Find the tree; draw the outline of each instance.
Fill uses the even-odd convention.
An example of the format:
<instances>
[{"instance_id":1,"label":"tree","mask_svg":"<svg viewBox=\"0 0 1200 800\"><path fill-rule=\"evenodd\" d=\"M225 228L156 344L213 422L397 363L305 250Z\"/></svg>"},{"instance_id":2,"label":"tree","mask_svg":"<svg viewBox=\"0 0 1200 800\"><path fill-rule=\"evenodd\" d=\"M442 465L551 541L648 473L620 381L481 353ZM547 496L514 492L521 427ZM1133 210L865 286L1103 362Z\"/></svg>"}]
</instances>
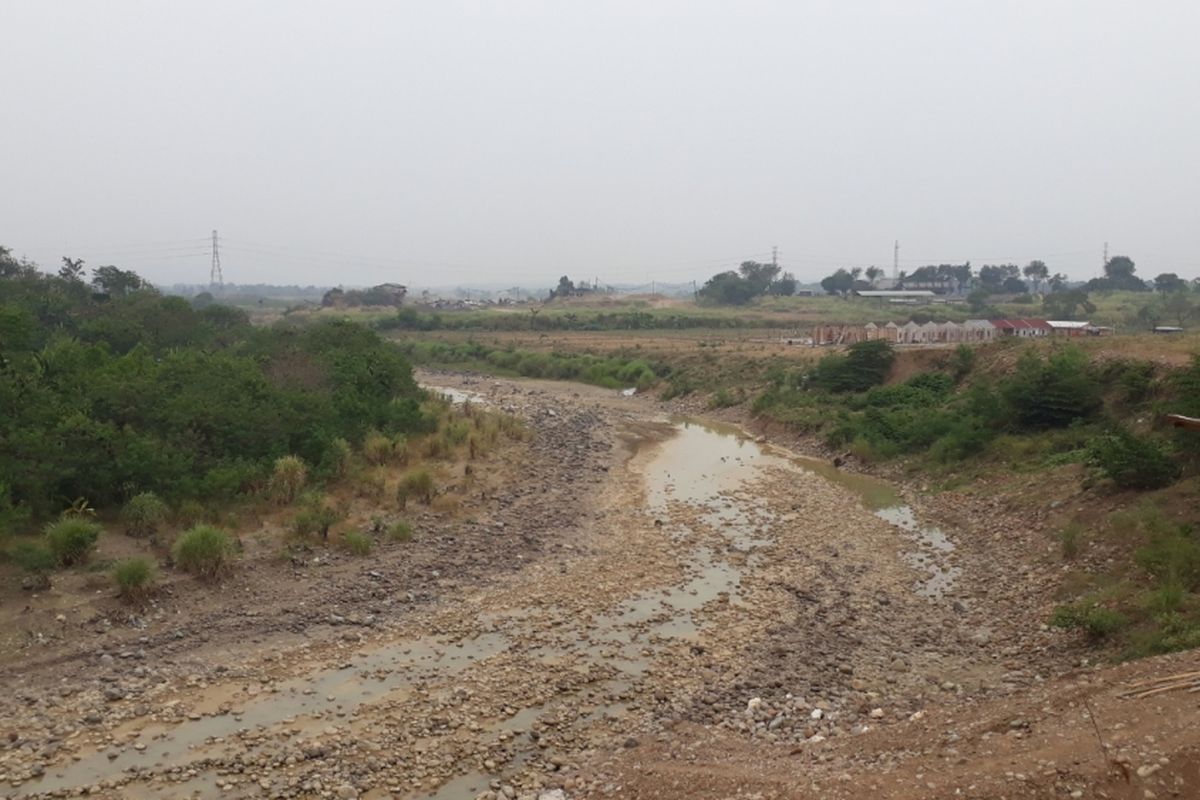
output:
<instances>
[{"instance_id":1,"label":"tree","mask_svg":"<svg viewBox=\"0 0 1200 800\"><path fill-rule=\"evenodd\" d=\"M866 269L865 273L871 286L875 286L879 278L883 277L885 273L884 270L875 266L871 266Z\"/></svg>"},{"instance_id":2,"label":"tree","mask_svg":"<svg viewBox=\"0 0 1200 800\"><path fill-rule=\"evenodd\" d=\"M1050 293L1043 298L1043 306L1044 312L1050 319L1074 320L1078 310L1082 309L1084 313L1089 314L1094 313L1096 309L1095 305L1091 303L1087 292L1081 289Z\"/></svg>"},{"instance_id":3,"label":"tree","mask_svg":"<svg viewBox=\"0 0 1200 800\"><path fill-rule=\"evenodd\" d=\"M1187 322L1196 316L1197 310L1196 304L1186 292L1176 291L1169 295L1163 303L1163 309L1166 314L1181 327L1185 326Z\"/></svg>"},{"instance_id":4,"label":"tree","mask_svg":"<svg viewBox=\"0 0 1200 800\"><path fill-rule=\"evenodd\" d=\"M795 294L798 283L794 275L789 272L784 272L780 278L772 283L767 291L771 294L781 296L790 296Z\"/></svg>"},{"instance_id":5,"label":"tree","mask_svg":"<svg viewBox=\"0 0 1200 800\"><path fill-rule=\"evenodd\" d=\"M1105 291L1121 290L1128 291L1148 291L1145 282L1135 276L1136 267L1132 259L1124 255L1111 257L1104 267L1105 277L1093 279L1088 283L1089 289Z\"/></svg>"},{"instance_id":6,"label":"tree","mask_svg":"<svg viewBox=\"0 0 1200 800\"><path fill-rule=\"evenodd\" d=\"M92 283L95 288L101 292L108 295L118 297L143 289L149 288L149 284L134 272L120 269L110 265L94 268Z\"/></svg>"},{"instance_id":7,"label":"tree","mask_svg":"<svg viewBox=\"0 0 1200 800\"><path fill-rule=\"evenodd\" d=\"M1063 290L1066 288L1068 281L1068 277L1062 273L1057 273L1048 280L1050 290L1053 292L1058 292Z\"/></svg>"},{"instance_id":8,"label":"tree","mask_svg":"<svg viewBox=\"0 0 1200 800\"><path fill-rule=\"evenodd\" d=\"M834 295L846 295L854 288L855 278L852 273L843 268L839 268L836 272L821 280L820 286L829 294Z\"/></svg>"},{"instance_id":9,"label":"tree","mask_svg":"<svg viewBox=\"0 0 1200 800\"><path fill-rule=\"evenodd\" d=\"M1188 287L1187 282L1174 273L1162 273L1154 278L1154 286L1157 291L1165 294L1169 293L1184 292Z\"/></svg>"},{"instance_id":10,"label":"tree","mask_svg":"<svg viewBox=\"0 0 1200 800\"><path fill-rule=\"evenodd\" d=\"M1011 278L1018 278L1020 272L1017 265L1010 264L1006 265L986 265L981 268L979 274L979 280L983 287L993 291L1004 291L1003 287L1006 279Z\"/></svg>"},{"instance_id":11,"label":"tree","mask_svg":"<svg viewBox=\"0 0 1200 800\"><path fill-rule=\"evenodd\" d=\"M1003 291L1012 294L1024 294L1028 292L1028 288L1027 284L1015 276L1009 276L1003 281L1002 286Z\"/></svg>"},{"instance_id":12,"label":"tree","mask_svg":"<svg viewBox=\"0 0 1200 800\"><path fill-rule=\"evenodd\" d=\"M971 282L973 278L973 270L969 262L959 265L950 265L949 269L949 273L956 283L956 290L958 294L962 294L964 290Z\"/></svg>"},{"instance_id":13,"label":"tree","mask_svg":"<svg viewBox=\"0 0 1200 800\"><path fill-rule=\"evenodd\" d=\"M560 277L557 287L550 292L549 299L552 300L559 297L567 297L573 295L576 289L574 282L568 276L564 275Z\"/></svg>"},{"instance_id":14,"label":"tree","mask_svg":"<svg viewBox=\"0 0 1200 800\"><path fill-rule=\"evenodd\" d=\"M755 295L765 294L772 283L776 278L780 270L779 266L751 261L744 261L739 267L740 274L750 285Z\"/></svg>"},{"instance_id":15,"label":"tree","mask_svg":"<svg viewBox=\"0 0 1200 800\"><path fill-rule=\"evenodd\" d=\"M1139 308L1134 318L1136 323L1150 329L1154 328L1161 324L1166 314L1165 304L1158 300L1153 300Z\"/></svg>"},{"instance_id":16,"label":"tree","mask_svg":"<svg viewBox=\"0 0 1200 800\"><path fill-rule=\"evenodd\" d=\"M1034 281L1035 290L1041 287L1042 282L1048 278L1049 274L1049 270L1046 264L1042 261L1038 260L1033 260L1023 270L1024 276Z\"/></svg>"},{"instance_id":17,"label":"tree","mask_svg":"<svg viewBox=\"0 0 1200 800\"><path fill-rule=\"evenodd\" d=\"M969 307L972 311L978 313L988 308L988 301L990 297L990 293L985 289L977 289L969 294L966 299Z\"/></svg>"},{"instance_id":18,"label":"tree","mask_svg":"<svg viewBox=\"0 0 1200 800\"><path fill-rule=\"evenodd\" d=\"M724 305L743 305L750 302L756 295L754 286L745 278L732 270L717 274L710 278L701 289L699 293L702 297L712 302Z\"/></svg>"},{"instance_id":19,"label":"tree","mask_svg":"<svg viewBox=\"0 0 1200 800\"><path fill-rule=\"evenodd\" d=\"M63 265L58 272L58 276L64 280L73 283L82 283L84 272L84 260L80 259L72 259L68 257L62 257Z\"/></svg>"}]
</instances>

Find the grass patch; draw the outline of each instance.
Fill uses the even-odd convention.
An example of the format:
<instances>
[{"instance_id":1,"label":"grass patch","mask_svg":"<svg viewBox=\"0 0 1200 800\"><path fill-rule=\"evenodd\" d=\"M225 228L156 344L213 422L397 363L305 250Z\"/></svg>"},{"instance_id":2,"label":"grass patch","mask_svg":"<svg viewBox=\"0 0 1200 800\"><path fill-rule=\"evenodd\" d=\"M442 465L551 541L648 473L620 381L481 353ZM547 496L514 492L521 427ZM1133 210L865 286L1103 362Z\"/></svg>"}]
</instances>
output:
<instances>
[{"instance_id":1,"label":"grass patch","mask_svg":"<svg viewBox=\"0 0 1200 800\"><path fill-rule=\"evenodd\" d=\"M407 520L398 520L387 528L387 534L390 539L397 542L409 542L413 537L413 526Z\"/></svg>"},{"instance_id":2,"label":"grass patch","mask_svg":"<svg viewBox=\"0 0 1200 800\"><path fill-rule=\"evenodd\" d=\"M166 503L153 492L143 492L130 499L122 508L121 519L127 535L137 538L149 538L154 536L169 518L170 510Z\"/></svg>"},{"instance_id":3,"label":"grass patch","mask_svg":"<svg viewBox=\"0 0 1200 800\"><path fill-rule=\"evenodd\" d=\"M358 531L348 531L340 538L340 548L353 555L360 556L366 556L370 554L373 548L374 543L371 537Z\"/></svg>"},{"instance_id":4,"label":"grass patch","mask_svg":"<svg viewBox=\"0 0 1200 800\"><path fill-rule=\"evenodd\" d=\"M183 533L175 542L172 553L175 566L202 579L213 580L219 577L231 568L236 549L233 538L226 532L213 526L200 524Z\"/></svg>"},{"instance_id":5,"label":"grass patch","mask_svg":"<svg viewBox=\"0 0 1200 800\"><path fill-rule=\"evenodd\" d=\"M152 590L157 574L156 566L148 558L132 558L117 563L113 568L112 573L118 596L129 602L143 602Z\"/></svg>"},{"instance_id":6,"label":"grass patch","mask_svg":"<svg viewBox=\"0 0 1200 800\"><path fill-rule=\"evenodd\" d=\"M44 535L46 547L60 566L69 566L85 562L93 550L101 532L101 527L93 521L80 517L66 517L48 525Z\"/></svg>"}]
</instances>

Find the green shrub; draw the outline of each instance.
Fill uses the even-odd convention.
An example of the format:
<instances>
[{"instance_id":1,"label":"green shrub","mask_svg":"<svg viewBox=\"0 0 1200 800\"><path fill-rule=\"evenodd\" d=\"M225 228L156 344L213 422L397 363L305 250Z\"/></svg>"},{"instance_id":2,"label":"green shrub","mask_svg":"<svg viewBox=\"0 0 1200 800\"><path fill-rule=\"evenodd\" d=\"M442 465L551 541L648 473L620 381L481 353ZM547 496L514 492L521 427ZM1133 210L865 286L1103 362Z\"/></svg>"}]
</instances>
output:
<instances>
[{"instance_id":1,"label":"green shrub","mask_svg":"<svg viewBox=\"0 0 1200 800\"><path fill-rule=\"evenodd\" d=\"M307 481L308 472L305 462L296 455L288 455L279 458L275 461L269 484L269 489L272 495L281 502L291 502L299 495Z\"/></svg>"},{"instance_id":2,"label":"green shrub","mask_svg":"<svg viewBox=\"0 0 1200 800\"><path fill-rule=\"evenodd\" d=\"M156 567L151 561L145 558L133 558L116 563L113 569L113 577L119 597L131 601L139 601L145 598L150 591L156 576Z\"/></svg>"},{"instance_id":3,"label":"green shrub","mask_svg":"<svg viewBox=\"0 0 1200 800\"><path fill-rule=\"evenodd\" d=\"M1178 585L1190 591L1200 590L1200 542L1190 529L1176 525L1167 525L1151 534L1151 541L1136 552L1135 559L1140 566L1152 575L1162 584Z\"/></svg>"},{"instance_id":4,"label":"green shrub","mask_svg":"<svg viewBox=\"0 0 1200 800\"><path fill-rule=\"evenodd\" d=\"M429 505L432 501L435 493L434 480L432 475L427 469L420 469L407 472L401 480L400 489L404 498L419 498L425 505Z\"/></svg>"},{"instance_id":5,"label":"green shrub","mask_svg":"<svg viewBox=\"0 0 1200 800\"><path fill-rule=\"evenodd\" d=\"M341 538L340 542L342 548L353 555L362 556L369 555L373 547L373 541L369 536L357 531L348 531Z\"/></svg>"},{"instance_id":6,"label":"green shrub","mask_svg":"<svg viewBox=\"0 0 1200 800\"><path fill-rule=\"evenodd\" d=\"M350 471L353 461L353 451L351 445L345 438L337 437L332 439L322 455L321 468L323 473L338 478L344 478Z\"/></svg>"},{"instance_id":7,"label":"green shrub","mask_svg":"<svg viewBox=\"0 0 1200 800\"><path fill-rule=\"evenodd\" d=\"M1152 438L1136 436L1123 429L1118 429L1110 433L1096 437L1088 444L1089 461L1120 488L1144 490L1164 487L1174 482L1180 475L1181 469L1169 447L1164 443Z\"/></svg>"},{"instance_id":8,"label":"green shrub","mask_svg":"<svg viewBox=\"0 0 1200 800\"><path fill-rule=\"evenodd\" d=\"M36 574L40 574L52 571L58 564L57 558L45 544L29 541L16 541L6 551L7 559L25 571Z\"/></svg>"},{"instance_id":9,"label":"green shrub","mask_svg":"<svg viewBox=\"0 0 1200 800\"><path fill-rule=\"evenodd\" d=\"M1127 618L1118 612L1100 606L1088 604L1077 604L1058 607L1054 613L1050 623L1055 626L1070 629L1081 629L1094 641L1102 640L1124 628L1128 623Z\"/></svg>"},{"instance_id":10,"label":"green shrub","mask_svg":"<svg viewBox=\"0 0 1200 800\"><path fill-rule=\"evenodd\" d=\"M218 577L230 567L235 553L235 545L233 539L226 532L209 525L200 524L183 533L176 541L173 548L173 556L176 566L203 579L213 579Z\"/></svg>"},{"instance_id":11,"label":"green shrub","mask_svg":"<svg viewBox=\"0 0 1200 800\"><path fill-rule=\"evenodd\" d=\"M1044 360L1032 351L1027 351L1018 359L1016 372L1004 383L1003 396L1014 412L1016 423L1025 428L1035 430L1067 426L1073 422L1093 417L1102 406L1101 385L1085 354L1072 346L1053 354Z\"/></svg>"},{"instance_id":12,"label":"green shrub","mask_svg":"<svg viewBox=\"0 0 1200 800\"><path fill-rule=\"evenodd\" d=\"M660 395L660 399L665 401L680 397L687 396L697 389L696 383L691 379L685 376L676 376L669 381L666 387Z\"/></svg>"},{"instance_id":13,"label":"green shrub","mask_svg":"<svg viewBox=\"0 0 1200 800\"><path fill-rule=\"evenodd\" d=\"M1188 650L1200 647L1200 618L1175 611L1165 611L1155 616L1156 627L1140 636L1128 656L1137 657Z\"/></svg>"},{"instance_id":14,"label":"green shrub","mask_svg":"<svg viewBox=\"0 0 1200 800\"><path fill-rule=\"evenodd\" d=\"M330 528L342 520L347 516L346 510L327 501L318 494L305 497L302 509L293 520L292 526L295 533L301 537L319 533L323 541L328 541Z\"/></svg>"},{"instance_id":15,"label":"green shrub","mask_svg":"<svg viewBox=\"0 0 1200 800\"><path fill-rule=\"evenodd\" d=\"M205 506L198 501L189 499L180 503L176 512L175 516L178 523L183 526L188 527L201 523L207 518L208 512Z\"/></svg>"},{"instance_id":16,"label":"green shrub","mask_svg":"<svg viewBox=\"0 0 1200 800\"><path fill-rule=\"evenodd\" d=\"M814 385L832 392L855 392L864 391L885 381L895 359L895 351L891 344L883 339L854 343L847 350L846 355L834 354L822 357L811 377Z\"/></svg>"},{"instance_id":17,"label":"green shrub","mask_svg":"<svg viewBox=\"0 0 1200 800\"><path fill-rule=\"evenodd\" d=\"M166 521L169 515L169 509L166 503L152 492L143 492L130 499L122 509L121 516L127 534L134 537L145 538L153 536Z\"/></svg>"},{"instance_id":18,"label":"green shrub","mask_svg":"<svg viewBox=\"0 0 1200 800\"><path fill-rule=\"evenodd\" d=\"M45 533L46 546L60 565L67 566L86 561L98 539L101 529L97 523L82 517L66 517L47 526Z\"/></svg>"},{"instance_id":19,"label":"green shrub","mask_svg":"<svg viewBox=\"0 0 1200 800\"><path fill-rule=\"evenodd\" d=\"M724 388L720 388L708 398L707 404L710 409L720 409L734 406L741 402L741 398L736 394Z\"/></svg>"},{"instance_id":20,"label":"green shrub","mask_svg":"<svg viewBox=\"0 0 1200 800\"><path fill-rule=\"evenodd\" d=\"M955 382L961 382L974 369L977 359L977 355L975 349L965 344L959 344L956 348L952 357L950 366Z\"/></svg>"},{"instance_id":21,"label":"green shrub","mask_svg":"<svg viewBox=\"0 0 1200 800\"><path fill-rule=\"evenodd\" d=\"M372 430L367 433L363 440L362 448L363 456L372 464L381 465L390 461L394 453L394 442L390 437L376 430Z\"/></svg>"},{"instance_id":22,"label":"green shrub","mask_svg":"<svg viewBox=\"0 0 1200 800\"><path fill-rule=\"evenodd\" d=\"M1081 544L1080 540L1083 533L1083 526L1077 523L1071 523L1062 528L1058 533L1058 537L1061 544L1063 558L1069 560L1076 558L1080 552Z\"/></svg>"},{"instance_id":23,"label":"green shrub","mask_svg":"<svg viewBox=\"0 0 1200 800\"><path fill-rule=\"evenodd\" d=\"M1144 604L1147 610L1156 616L1179 611L1184 605L1187 598L1187 590L1180 584L1173 581L1168 581L1147 592L1144 598Z\"/></svg>"},{"instance_id":24,"label":"green shrub","mask_svg":"<svg viewBox=\"0 0 1200 800\"><path fill-rule=\"evenodd\" d=\"M413 529L411 524L404 520L399 520L389 527L387 533L392 540L400 542L406 542L412 539L413 533Z\"/></svg>"}]
</instances>

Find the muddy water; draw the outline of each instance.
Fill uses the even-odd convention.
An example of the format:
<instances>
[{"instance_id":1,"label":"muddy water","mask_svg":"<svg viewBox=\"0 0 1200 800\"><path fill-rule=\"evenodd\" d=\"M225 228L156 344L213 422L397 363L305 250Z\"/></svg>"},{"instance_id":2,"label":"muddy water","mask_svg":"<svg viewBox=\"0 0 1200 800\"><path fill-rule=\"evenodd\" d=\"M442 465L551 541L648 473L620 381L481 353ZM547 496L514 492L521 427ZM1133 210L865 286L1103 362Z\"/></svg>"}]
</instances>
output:
<instances>
[{"instance_id":1,"label":"muddy water","mask_svg":"<svg viewBox=\"0 0 1200 800\"><path fill-rule=\"evenodd\" d=\"M675 423L680 426L682 443L671 452L677 454L673 467L681 482L690 480L700 487L697 494L720 488L720 477L728 463L750 466L797 468L814 473L851 491L865 508L906 533L914 548L904 554L906 560L924 576L915 587L920 596L940 598L953 588L961 569L946 562L948 557L954 550L954 545L941 529L920 522L911 506L905 504L895 489L890 484L866 475L840 470L827 461L799 456L775 447L755 442L740 428L677 417Z\"/></svg>"}]
</instances>

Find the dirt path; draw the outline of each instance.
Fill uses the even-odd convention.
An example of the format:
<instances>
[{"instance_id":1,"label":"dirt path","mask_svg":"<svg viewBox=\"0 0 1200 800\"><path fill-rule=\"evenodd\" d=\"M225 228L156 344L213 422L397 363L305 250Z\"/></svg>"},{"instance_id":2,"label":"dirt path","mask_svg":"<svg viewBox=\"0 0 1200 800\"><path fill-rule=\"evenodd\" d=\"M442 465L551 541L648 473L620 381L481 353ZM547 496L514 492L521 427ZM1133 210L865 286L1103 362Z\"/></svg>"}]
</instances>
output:
<instances>
[{"instance_id":1,"label":"dirt path","mask_svg":"<svg viewBox=\"0 0 1200 800\"><path fill-rule=\"evenodd\" d=\"M538 432L530 451L510 463L506 492L480 498L459 528L431 532L417 571L394 555L346 567L327 589L302 601L283 587L232 614L226 605L188 620L209 635L174 639L167 628L104 646L86 637L48 657L17 660L18 690L0 704L10 735L0 758L6 796L483 798L861 796L865 787L889 797L932 797L948 786L972 796L1066 796L1110 778L1078 716L1081 698L1115 685L1091 672L1063 679L1039 672L1063 637L1030 619L998 618L981 583L990 573L955 546L956 532L932 529L887 486L758 443L729 429L669 420L638 399L575 385L425 376L528 419ZM1171 761L1196 735L1177 732L1148 746L1144 727L1130 723L1123 757L1138 782L1187 780L1186 767ZM1069 743L1047 756L1056 735Z\"/></svg>"}]
</instances>

